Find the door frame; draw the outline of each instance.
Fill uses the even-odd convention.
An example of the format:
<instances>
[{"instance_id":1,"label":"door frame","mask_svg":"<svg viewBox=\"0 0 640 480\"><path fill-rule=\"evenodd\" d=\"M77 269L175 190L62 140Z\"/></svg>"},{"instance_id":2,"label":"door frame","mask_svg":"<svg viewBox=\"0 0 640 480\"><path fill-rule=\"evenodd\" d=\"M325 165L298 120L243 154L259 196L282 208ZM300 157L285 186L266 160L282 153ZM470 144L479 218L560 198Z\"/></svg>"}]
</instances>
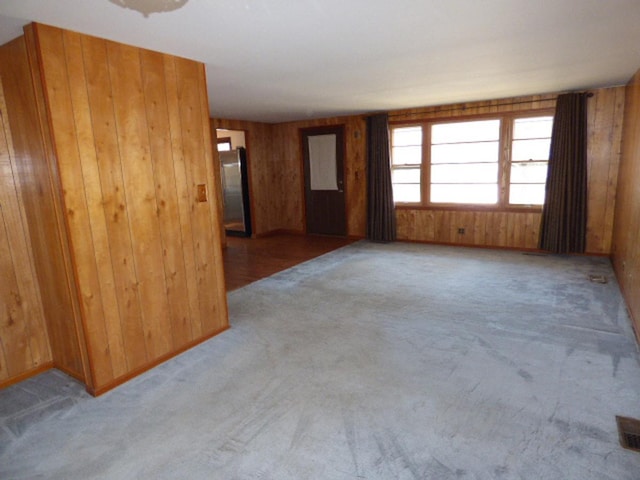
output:
<instances>
[{"instance_id":1,"label":"door frame","mask_svg":"<svg viewBox=\"0 0 640 480\"><path fill-rule=\"evenodd\" d=\"M344 238L348 237L348 228L347 201L348 191L347 186L346 151L347 153L346 144L347 140L346 135L346 123L338 123L336 124L299 128L300 165L301 179L301 185L303 205L303 222L304 233L308 235L307 208L307 191L306 187L307 179L307 174L305 162L305 138L308 136L330 134L339 129L341 131L342 143L342 192L344 196L344 207L345 229Z\"/></svg>"},{"instance_id":2,"label":"door frame","mask_svg":"<svg viewBox=\"0 0 640 480\"><path fill-rule=\"evenodd\" d=\"M250 145L251 141L250 136L250 130L241 128L231 127L224 122L216 122L216 125L212 127L213 131L212 134L216 140L218 139L217 134L217 129L240 132L244 133L245 154L247 179L248 185L249 209L251 225L252 229L251 238L256 238L256 225L253 188L251 159L250 156ZM220 162L218 157L217 165L218 171L220 168ZM217 142L214 146L217 154ZM223 217L221 211L221 223ZM231 137L228 137L230 143ZM221 140L226 139L224 136ZM223 123L224 126L220 124ZM222 229L224 232L224 227Z\"/></svg>"}]
</instances>

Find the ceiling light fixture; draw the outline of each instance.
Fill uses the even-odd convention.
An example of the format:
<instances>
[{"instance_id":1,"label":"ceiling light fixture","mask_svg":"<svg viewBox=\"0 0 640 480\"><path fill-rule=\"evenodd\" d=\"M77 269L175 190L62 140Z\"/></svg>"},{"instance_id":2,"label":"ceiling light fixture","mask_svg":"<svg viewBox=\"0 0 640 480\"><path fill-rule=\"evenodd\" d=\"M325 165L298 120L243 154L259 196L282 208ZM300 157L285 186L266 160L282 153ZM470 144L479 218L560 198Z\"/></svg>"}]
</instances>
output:
<instances>
[{"instance_id":1,"label":"ceiling light fixture","mask_svg":"<svg viewBox=\"0 0 640 480\"><path fill-rule=\"evenodd\" d=\"M121 7L135 10L141 13L147 18L151 13L157 13L173 11L182 7L189 1L187 0L108 0L112 3Z\"/></svg>"}]
</instances>

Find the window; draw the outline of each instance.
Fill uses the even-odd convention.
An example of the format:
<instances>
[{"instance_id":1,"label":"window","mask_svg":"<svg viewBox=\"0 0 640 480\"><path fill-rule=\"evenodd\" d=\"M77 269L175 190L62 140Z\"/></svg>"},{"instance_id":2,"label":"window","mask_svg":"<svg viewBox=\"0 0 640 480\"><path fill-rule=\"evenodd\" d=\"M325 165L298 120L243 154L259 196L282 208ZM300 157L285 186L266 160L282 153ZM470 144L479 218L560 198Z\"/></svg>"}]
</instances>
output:
<instances>
[{"instance_id":1,"label":"window","mask_svg":"<svg viewBox=\"0 0 640 480\"><path fill-rule=\"evenodd\" d=\"M231 138L229 137L219 137L217 140L217 149L219 152L224 151L230 151L231 149Z\"/></svg>"},{"instance_id":2,"label":"window","mask_svg":"<svg viewBox=\"0 0 640 480\"><path fill-rule=\"evenodd\" d=\"M496 204L498 199L500 120L488 120L438 124L431 125L431 174L430 203Z\"/></svg>"},{"instance_id":3,"label":"window","mask_svg":"<svg viewBox=\"0 0 640 480\"><path fill-rule=\"evenodd\" d=\"M392 183L395 202L434 206L439 205L474 205L500 208L512 206L519 207L539 206L543 204L553 116L547 115L504 114L495 116L462 121L440 122L427 122L415 125L405 125L392 128Z\"/></svg>"},{"instance_id":4,"label":"window","mask_svg":"<svg viewBox=\"0 0 640 480\"><path fill-rule=\"evenodd\" d=\"M509 205L543 205L545 196L545 188L553 120L551 116L544 117L518 118L514 120L513 131L513 138L511 146L510 182L509 191Z\"/></svg>"},{"instance_id":5,"label":"window","mask_svg":"<svg viewBox=\"0 0 640 480\"><path fill-rule=\"evenodd\" d=\"M422 126L396 128L392 130L392 180L394 200L397 202L408 203L415 203L421 201L420 181L421 175L422 149Z\"/></svg>"}]
</instances>

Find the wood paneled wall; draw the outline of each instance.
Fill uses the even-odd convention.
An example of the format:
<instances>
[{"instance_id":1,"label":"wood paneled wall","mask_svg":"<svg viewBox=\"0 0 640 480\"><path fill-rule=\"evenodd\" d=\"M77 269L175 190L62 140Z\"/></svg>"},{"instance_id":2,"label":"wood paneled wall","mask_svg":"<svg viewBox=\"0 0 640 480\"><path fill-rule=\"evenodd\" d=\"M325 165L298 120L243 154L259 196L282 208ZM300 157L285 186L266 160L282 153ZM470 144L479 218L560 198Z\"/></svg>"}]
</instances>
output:
<instances>
[{"instance_id":1,"label":"wood paneled wall","mask_svg":"<svg viewBox=\"0 0 640 480\"><path fill-rule=\"evenodd\" d=\"M279 197L275 195L272 186L278 184L281 173L273 162L275 158L272 137L272 125L258 122L224 119L211 119L211 127L213 131L218 128L245 131L245 139L247 152L250 194L253 235L259 236L278 229L278 203Z\"/></svg>"},{"instance_id":2,"label":"wood paneled wall","mask_svg":"<svg viewBox=\"0 0 640 480\"><path fill-rule=\"evenodd\" d=\"M346 165L348 234L354 236L364 236L366 229L366 121L364 116L351 116L277 124L262 130L262 143L267 146L263 153L264 174L260 178L260 198L268 198L263 206L256 196L256 207L261 210L257 216L270 219L263 223L266 231L283 229L303 232L305 227L302 159L299 129L327 125L345 124L346 130ZM536 249L541 211L490 211L478 209L441 209L398 207L397 214L399 239L403 240L513 248ZM588 127L589 196L588 203L587 250L591 254L610 254L623 107L624 103L624 87L594 90L594 96L589 100ZM555 107L556 94L549 94L506 99L391 111L389 119L393 122L407 122L461 117L482 114L550 109ZM458 234L458 228L465 228L465 235ZM236 122L236 128L241 128L242 122ZM234 125L231 120L223 125Z\"/></svg>"},{"instance_id":3,"label":"wood paneled wall","mask_svg":"<svg viewBox=\"0 0 640 480\"><path fill-rule=\"evenodd\" d=\"M530 212L481 211L459 210L420 209L399 208L396 211L398 240L441 243L471 246L482 246L525 249L536 249L539 234L540 212ZM457 233L460 228L464 229L464 234Z\"/></svg>"},{"instance_id":4,"label":"wood paneled wall","mask_svg":"<svg viewBox=\"0 0 640 480\"><path fill-rule=\"evenodd\" d=\"M34 262L24 206L20 193L21 181L17 173L19 166L13 150L12 139L1 78L0 79L0 386L7 385L52 366L52 357Z\"/></svg>"},{"instance_id":5,"label":"wood paneled wall","mask_svg":"<svg viewBox=\"0 0 640 480\"><path fill-rule=\"evenodd\" d=\"M53 188L55 180L50 174L45 138L40 127L46 127L46 123L41 124L38 112L38 101L42 107L42 90L30 86L40 86L39 82L32 83L32 74L32 62L36 62L33 32L31 28L26 28L26 35L0 47L0 73L3 79L7 106L7 117L11 126L11 133L18 166L17 171L20 182L20 193L23 200L38 280L41 286L41 297L48 327L49 339L54 366L83 381L87 380L85 373L86 359L79 320L77 297L71 286L75 281L69 277L70 256L63 227L61 209L54 201Z\"/></svg>"},{"instance_id":6,"label":"wood paneled wall","mask_svg":"<svg viewBox=\"0 0 640 480\"><path fill-rule=\"evenodd\" d=\"M594 96L588 100L588 148L587 152L588 170L588 209L586 251L590 253L603 254L610 254L612 250L612 240L618 176L621 150L621 143L625 103L625 86L611 88L593 90Z\"/></svg>"},{"instance_id":7,"label":"wood paneled wall","mask_svg":"<svg viewBox=\"0 0 640 480\"><path fill-rule=\"evenodd\" d=\"M276 229L305 231L304 180L302 162L302 147L300 138L300 129L304 128L343 124L345 128L345 187L347 222L347 232L349 236L362 237L366 234L366 121L365 116L348 116L277 124L273 125L273 141L275 178L272 188L273 203L276 207L277 218Z\"/></svg>"},{"instance_id":8,"label":"wood paneled wall","mask_svg":"<svg viewBox=\"0 0 640 480\"><path fill-rule=\"evenodd\" d=\"M398 235L400 240L422 241L468 245L530 249L536 249L541 213L537 211L525 212L521 210L505 211L423 208L397 207ZM610 254L618 166L624 98L624 87L594 90L594 96L589 100L588 117L588 192L587 252L595 254ZM556 95L539 95L526 97L395 111L389 113L393 122L407 122L462 117L473 115L534 110L554 108ZM458 228L465 228L465 235L458 234Z\"/></svg>"},{"instance_id":9,"label":"wood paneled wall","mask_svg":"<svg viewBox=\"0 0 640 480\"><path fill-rule=\"evenodd\" d=\"M34 29L55 155L55 169L60 178L61 197L70 244L94 393L99 393L228 327L217 205L218 184L214 180L212 149L203 64L42 25L35 24ZM197 202L198 185L205 185L210 201Z\"/></svg>"},{"instance_id":10,"label":"wood paneled wall","mask_svg":"<svg viewBox=\"0 0 640 480\"><path fill-rule=\"evenodd\" d=\"M635 333L640 343L640 240L640 162L640 69L626 86L626 99L625 103L621 159L618 180L618 193L616 201L613 241L613 262L616 274L634 322Z\"/></svg>"}]
</instances>

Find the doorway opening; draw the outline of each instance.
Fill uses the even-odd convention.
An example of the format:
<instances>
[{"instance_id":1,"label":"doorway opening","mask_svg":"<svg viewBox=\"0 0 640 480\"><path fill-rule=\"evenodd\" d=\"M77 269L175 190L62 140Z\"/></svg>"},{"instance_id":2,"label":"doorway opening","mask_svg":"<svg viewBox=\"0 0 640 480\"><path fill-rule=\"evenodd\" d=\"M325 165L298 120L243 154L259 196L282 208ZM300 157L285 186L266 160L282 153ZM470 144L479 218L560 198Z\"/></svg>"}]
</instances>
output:
<instances>
[{"instance_id":1,"label":"doorway opening","mask_svg":"<svg viewBox=\"0 0 640 480\"><path fill-rule=\"evenodd\" d=\"M246 146L246 136L244 131L240 130L216 129L217 145L220 162L220 173L223 202L223 223L227 235L251 237L252 233L252 227L250 201L249 177Z\"/></svg>"}]
</instances>

